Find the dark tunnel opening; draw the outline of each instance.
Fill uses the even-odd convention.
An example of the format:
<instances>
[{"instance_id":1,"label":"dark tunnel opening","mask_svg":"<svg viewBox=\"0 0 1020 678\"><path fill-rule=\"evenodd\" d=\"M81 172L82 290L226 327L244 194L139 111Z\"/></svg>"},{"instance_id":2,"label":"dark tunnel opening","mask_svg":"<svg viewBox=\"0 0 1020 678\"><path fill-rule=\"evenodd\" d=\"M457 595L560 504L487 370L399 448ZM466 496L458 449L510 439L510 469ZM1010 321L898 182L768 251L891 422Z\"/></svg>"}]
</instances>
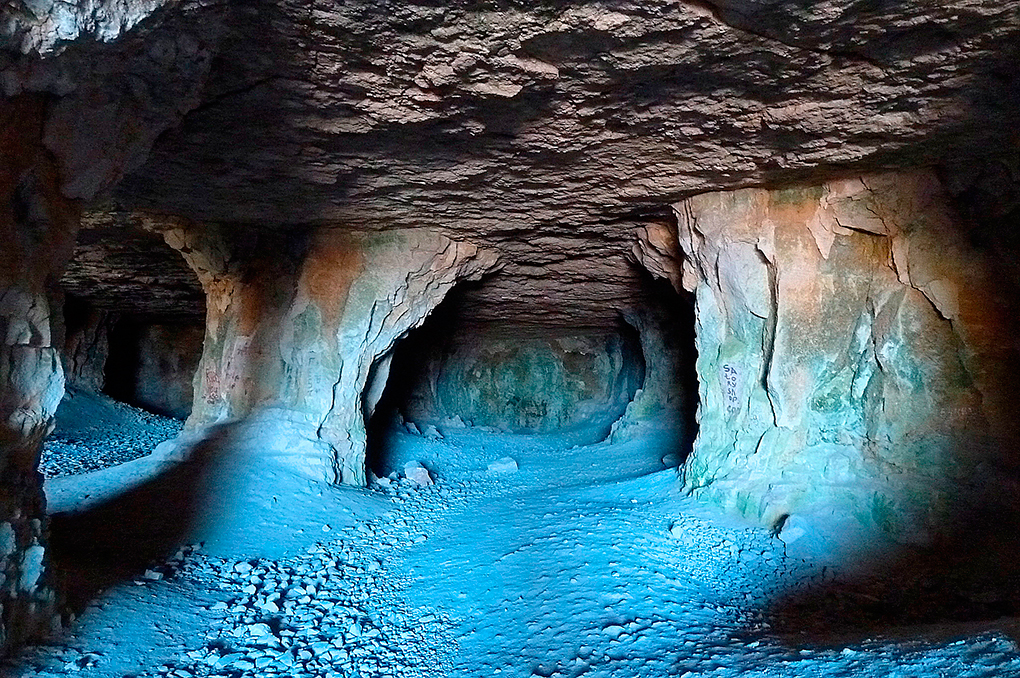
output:
<instances>
[{"instance_id":1,"label":"dark tunnel opening","mask_svg":"<svg viewBox=\"0 0 1020 678\"><path fill-rule=\"evenodd\" d=\"M676 436L667 443L673 450L663 452L672 456L671 465L679 466L690 456L698 433L698 412L700 405L700 391L695 311L693 294L675 289L670 282L642 271L640 277L641 302L635 309L623 314L624 320L635 327L641 340L642 352L652 357L645 359L652 367L645 389L651 389L654 399L650 407L659 408L661 425Z\"/></svg>"},{"instance_id":2,"label":"dark tunnel opening","mask_svg":"<svg viewBox=\"0 0 1020 678\"><path fill-rule=\"evenodd\" d=\"M139 317L121 316L112 327L109 334L109 354L105 367L104 393L117 400L159 415L184 420L190 414L192 407L194 375L201 355L205 328L201 323L182 321L158 322Z\"/></svg>"},{"instance_id":3,"label":"dark tunnel opening","mask_svg":"<svg viewBox=\"0 0 1020 678\"><path fill-rule=\"evenodd\" d=\"M553 325L523 325L508 321L475 323L468 314L485 284L460 284L421 326L409 332L372 370L386 378L384 387L371 378L364 397L368 437L367 468L377 477L400 475L393 461L394 436L413 434L441 440L450 432L467 429L495 435L518 436L572 435L570 445L635 442L658 461L655 468L680 466L689 453L697 432L698 386L695 363L693 303L664 282L641 275L631 304L608 326L566 328Z\"/></svg>"}]
</instances>

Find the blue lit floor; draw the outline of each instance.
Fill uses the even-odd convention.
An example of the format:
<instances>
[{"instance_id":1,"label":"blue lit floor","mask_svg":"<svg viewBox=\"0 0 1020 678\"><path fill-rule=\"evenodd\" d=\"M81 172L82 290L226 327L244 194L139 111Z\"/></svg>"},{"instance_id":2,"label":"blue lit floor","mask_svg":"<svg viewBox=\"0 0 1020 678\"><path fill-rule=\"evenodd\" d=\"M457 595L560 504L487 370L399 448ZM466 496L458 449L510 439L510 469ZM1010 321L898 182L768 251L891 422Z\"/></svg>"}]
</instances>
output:
<instances>
[{"instance_id":1,"label":"blue lit floor","mask_svg":"<svg viewBox=\"0 0 1020 678\"><path fill-rule=\"evenodd\" d=\"M902 676L907 677L1020 676L1020 661L1014 620L956 622L896 629L885 634L820 644L777 632L766 610L783 593L818 582L819 569L786 556L783 543L764 530L724 520L680 495L674 471L663 467L653 442L573 447L571 436L509 436L462 429L438 440L402 433L392 439L390 466L417 459L433 470L437 485L420 489L402 481L378 493L380 505L346 527L326 526L303 550L280 561L237 561L193 553L167 568L168 580L146 581L141 577L110 589L85 612L58 646L28 653L10 675L330 676L700 676ZM513 457L521 467L514 473L489 473L486 464L505 455Z\"/></svg>"}]
</instances>

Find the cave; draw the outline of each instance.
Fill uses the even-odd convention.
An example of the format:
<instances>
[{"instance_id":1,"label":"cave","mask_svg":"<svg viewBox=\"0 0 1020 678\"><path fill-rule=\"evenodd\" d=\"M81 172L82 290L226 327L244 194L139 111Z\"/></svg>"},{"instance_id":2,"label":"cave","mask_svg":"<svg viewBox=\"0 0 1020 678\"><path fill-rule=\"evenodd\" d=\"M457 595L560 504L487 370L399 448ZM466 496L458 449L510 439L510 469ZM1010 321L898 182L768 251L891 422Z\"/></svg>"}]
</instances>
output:
<instances>
[{"instance_id":1,"label":"cave","mask_svg":"<svg viewBox=\"0 0 1020 678\"><path fill-rule=\"evenodd\" d=\"M1016 3L975 0L916 4L842 0L591 2L223 2L10 0L0 10L0 613L0 671L3 675L202 678L424 676L1020 676L1020 446L1020 264L1020 13Z\"/></svg>"},{"instance_id":2,"label":"cave","mask_svg":"<svg viewBox=\"0 0 1020 678\"><path fill-rule=\"evenodd\" d=\"M598 451L597 442L635 438L641 430L643 456L667 466L678 466L687 456L694 438L697 380L694 372L693 305L667 284L645 275L637 277L629 299L615 318L604 312L592 318L574 317L570 326L517 316L511 323L485 305L498 303L490 291L501 286L498 276L485 282L461 284L447 295L420 327L411 331L373 365L363 399L367 426L366 469L377 477L396 481L401 471L394 437L409 434L440 440L469 429L486 434L503 434L512 449L514 441L536 436L564 436L563 447L586 445ZM444 461L440 455L428 459L430 472L443 474ZM426 461L403 459L406 464Z\"/></svg>"},{"instance_id":3,"label":"cave","mask_svg":"<svg viewBox=\"0 0 1020 678\"><path fill-rule=\"evenodd\" d=\"M70 260L59 281L56 301L61 304L62 322L57 328L65 384L64 393L54 417L54 426L43 447L40 469L46 478L82 474L149 455L157 445L178 436L191 410L193 393L192 381L203 344L205 304L198 279L179 256L157 236L126 225L114 226L99 220L87 223L77 239ZM162 285L154 290L148 284L158 278Z\"/></svg>"}]
</instances>

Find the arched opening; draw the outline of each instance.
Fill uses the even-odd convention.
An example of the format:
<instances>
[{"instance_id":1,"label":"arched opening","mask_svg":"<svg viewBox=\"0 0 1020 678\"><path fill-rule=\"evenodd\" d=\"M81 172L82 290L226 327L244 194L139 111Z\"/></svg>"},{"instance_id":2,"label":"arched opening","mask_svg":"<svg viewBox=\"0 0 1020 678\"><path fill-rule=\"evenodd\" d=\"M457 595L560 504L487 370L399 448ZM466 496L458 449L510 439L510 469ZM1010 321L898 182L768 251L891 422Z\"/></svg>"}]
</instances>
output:
<instances>
[{"instance_id":1,"label":"arched opening","mask_svg":"<svg viewBox=\"0 0 1020 678\"><path fill-rule=\"evenodd\" d=\"M555 324L516 322L510 318L476 319L478 305L487 299L486 283L459 285L422 325L400 340L390 353L380 360L365 395L368 436L367 465L371 475L386 485L405 476L406 465L423 464L433 476L455 478L462 473L483 472L520 462L513 450L539 440L550 449L567 450L587 447L585 466L603 468L599 474L611 478L615 466L622 477L678 466L687 455L696 430L694 420L697 401L692 304L669 286L643 277L635 285L632 300L609 320L598 325L568 327Z\"/></svg>"},{"instance_id":2,"label":"arched opening","mask_svg":"<svg viewBox=\"0 0 1020 678\"><path fill-rule=\"evenodd\" d=\"M74 255L60 283L64 293L61 361L65 377L65 393L56 414L54 429L46 441L40 462L41 473L48 478L76 475L114 466L148 455L159 443L178 436L191 409L192 379L202 350L204 298L196 276L160 236L123 224L87 222L76 243Z\"/></svg>"},{"instance_id":3,"label":"arched opening","mask_svg":"<svg viewBox=\"0 0 1020 678\"><path fill-rule=\"evenodd\" d=\"M614 425L614 436L618 439L641 437L658 448L666 466L679 467L690 454L698 432L697 413L700 404L694 304L693 295L678 291L666 280L654 277L642 271L639 278L637 301L622 317L637 332L648 369L645 384L630 407L631 411Z\"/></svg>"}]
</instances>

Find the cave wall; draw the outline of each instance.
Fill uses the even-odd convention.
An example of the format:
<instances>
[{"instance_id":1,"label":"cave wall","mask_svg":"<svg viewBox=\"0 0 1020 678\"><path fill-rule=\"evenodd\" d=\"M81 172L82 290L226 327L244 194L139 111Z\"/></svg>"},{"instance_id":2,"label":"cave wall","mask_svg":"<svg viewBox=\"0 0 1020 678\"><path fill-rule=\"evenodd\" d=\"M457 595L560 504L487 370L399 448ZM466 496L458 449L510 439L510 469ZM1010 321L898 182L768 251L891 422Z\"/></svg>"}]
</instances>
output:
<instances>
[{"instance_id":1,"label":"cave wall","mask_svg":"<svg viewBox=\"0 0 1020 678\"><path fill-rule=\"evenodd\" d=\"M191 414L194 394L194 381L202 351L205 329L203 324L183 323L155 323L149 320L123 318L113 329L110 340L110 356L106 369L108 394L119 400L159 414L185 419Z\"/></svg>"},{"instance_id":2,"label":"cave wall","mask_svg":"<svg viewBox=\"0 0 1020 678\"><path fill-rule=\"evenodd\" d=\"M682 283L696 294L700 432L683 474L686 487L695 495L767 524L796 512L833 511L904 540L926 540L947 515L994 478L994 469L1016 469L1017 406L1010 394L1016 375L1016 282L990 252L968 240L937 178L928 171L876 174L786 190L749 189L698 195L676 205L680 245L687 256Z\"/></svg>"},{"instance_id":3,"label":"cave wall","mask_svg":"<svg viewBox=\"0 0 1020 678\"><path fill-rule=\"evenodd\" d=\"M64 304L63 315L64 339L63 343L62 362L67 387L98 393L103 391L106 381L106 364L110 349L109 333L111 329L117 321L117 315L68 296Z\"/></svg>"},{"instance_id":4,"label":"cave wall","mask_svg":"<svg viewBox=\"0 0 1020 678\"><path fill-rule=\"evenodd\" d=\"M196 322L154 322L152 318L130 317L96 307L88 302L68 295L63 307L62 326L60 315L52 319L56 335L63 334L61 360L67 388L106 394L118 400L159 414L185 419L191 412L194 389L194 377L202 350L204 324Z\"/></svg>"},{"instance_id":5,"label":"cave wall","mask_svg":"<svg viewBox=\"0 0 1020 678\"><path fill-rule=\"evenodd\" d=\"M543 335L515 337L505 331L460 328L449 334L443 345L431 351L405 409L405 415L414 421L436 424L443 419L458 416L467 423L518 432L547 432L568 429L588 424L610 424L618 418L644 380L644 361L635 338L611 332L570 333L554 329ZM421 361L421 354L412 358Z\"/></svg>"},{"instance_id":6,"label":"cave wall","mask_svg":"<svg viewBox=\"0 0 1020 678\"><path fill-rule=\"evenodd\" d=\"M54 597L46 567L46 518L41 476L37 469L42 440L49 434L64 387L59 331L55 333L53 319L59 316L63 300L57 281L71 253L78 222L78 206L64 198L58 190L59 178L51 158L42 150L41 137L44 108L43 99L24 95L0 103L0 240L5 244L0 250L0 416L0 654L22 640L48 630Z\"/></svg>"},{"instance_id":7,"label":"cave wall","mask_svg":"<svg viewBox=\"0 0 1020 678\"><path fill-rule=\"evenodd\" d=\"M328 229L279 237L263 234L239 236L209 226L159 225L167 242L183 254L198 276L207 295L207 318L203 352L195 379L195 401L187 426L191 430L260 413L262 421L276 417L293 440L279 452L282 464L313 479L352 484L365 483L365 397L371 376L385 381L389 355L397 339L421 323L459 279L474 279L497 266L496 253L423 230L356 235Z\"/></svg>"}]
</instances>

